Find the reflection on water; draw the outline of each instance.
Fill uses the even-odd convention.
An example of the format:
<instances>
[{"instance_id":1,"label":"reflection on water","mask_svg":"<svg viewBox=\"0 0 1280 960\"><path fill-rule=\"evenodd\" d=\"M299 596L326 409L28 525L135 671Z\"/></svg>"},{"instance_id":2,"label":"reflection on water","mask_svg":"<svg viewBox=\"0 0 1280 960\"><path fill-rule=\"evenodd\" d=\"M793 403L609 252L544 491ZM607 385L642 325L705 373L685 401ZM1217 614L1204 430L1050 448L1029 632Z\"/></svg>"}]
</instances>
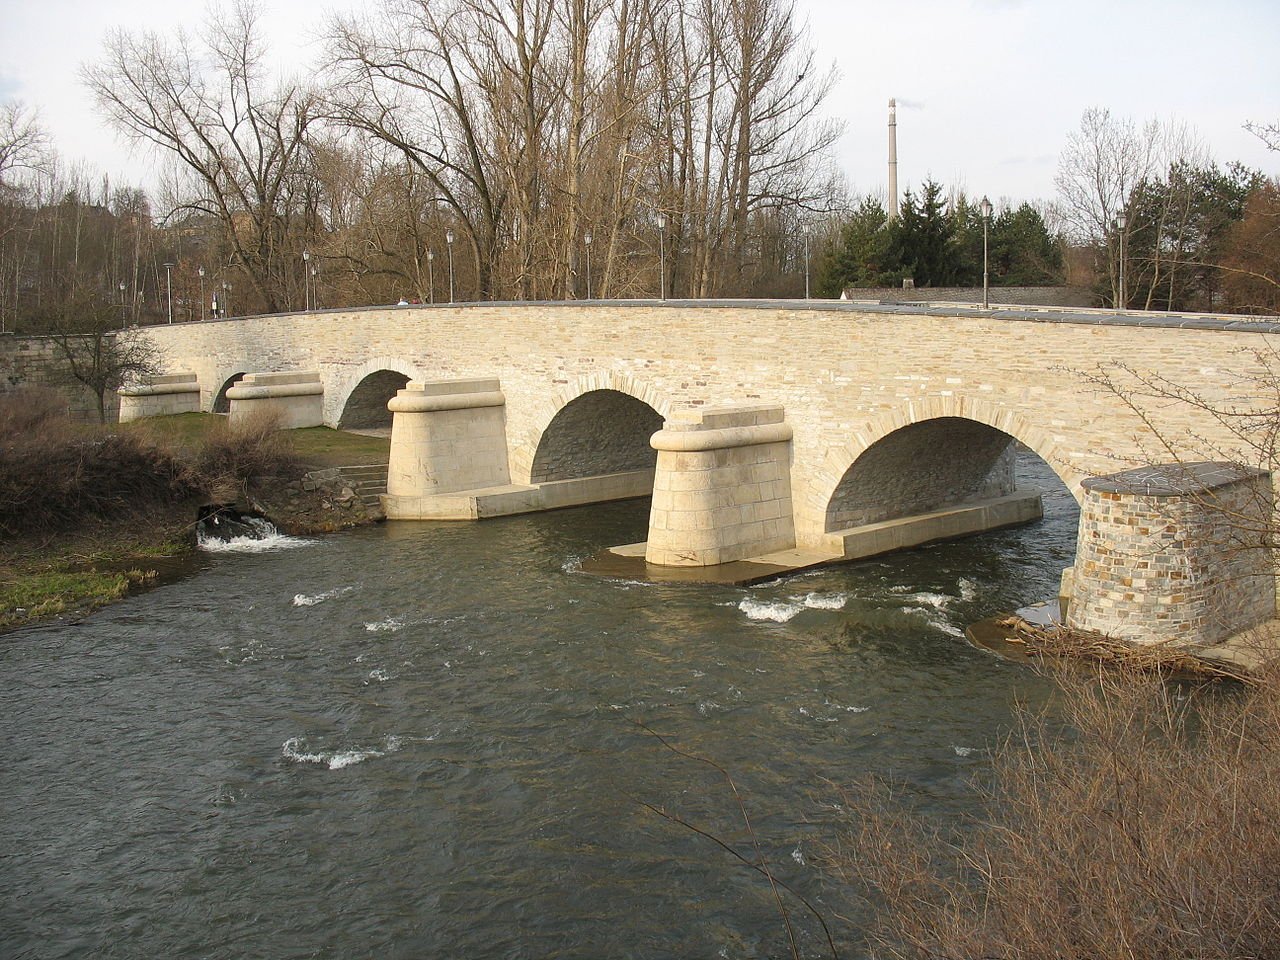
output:
<instances>
[{"instance_id":1,"label":"reflection on water","mask_svg":"<svg viewBox=\"0 0 1280 960\"><path fill-rule=\"evenodd\" d=\"M645 727L730 769L749 806L761 845L780 876L836 913L845 909L809 864L806 851L831 823L822 783L873 770L894 775L929 809L957 812L973 803L965 778L980 769L1018 699L1036 704L1046 693L1038 679L959 638L966 623L1052 595L1074 548L1074 506L1062 491L1042 524L746 588L616 582L576 574L575 562L605 545L643 539L647 505L626 503L476 524L386 524L275 552L209 556L198 576L125 600L78 625L29 629L4 638L0 717L6 731L0 934L5 956L766 957L786 952L769 889L712 844L647 812L640 801L661 806L745 851L747 842L735 805L715 771L666 750ZM822 955L817 933L801 921L806 955Z\"/></svg>"}]
</instances>

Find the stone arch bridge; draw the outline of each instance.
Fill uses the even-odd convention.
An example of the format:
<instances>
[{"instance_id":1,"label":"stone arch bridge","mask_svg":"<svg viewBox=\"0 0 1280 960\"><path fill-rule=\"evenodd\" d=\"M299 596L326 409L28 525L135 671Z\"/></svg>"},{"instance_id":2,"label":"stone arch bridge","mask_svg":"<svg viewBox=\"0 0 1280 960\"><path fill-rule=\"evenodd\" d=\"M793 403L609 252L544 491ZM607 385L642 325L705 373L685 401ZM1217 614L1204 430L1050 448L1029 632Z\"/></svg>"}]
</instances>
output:
<instances>
[{"instance_id":1,"label":"stone arch bridge","mask_svg":"<svg viewBox=\"0 0 1280 960\"><path fill-rule=\"evenodd\" d=\"M147 328L169 374L137 389L156 402L168 390L209 411L275 398L307 422L337 426L395 424L387 504L389 517L482 517L653 493L646 559L671 568L760 561L797 566L816 556L859 556L1038 517L1038 498L1013 488L1012 440L1025 445L1047 462L1088 512L1089 477L1108 477L1153 461L1237 459L1241 442L1210 411L1191 403L1125 401L1140 398L1142 379L1158 377L1212 403L1241 403L1241 384L1267 373L1266 359L1280 324L1233 318L1105 311L817 301L652 301L568 303L492 303L332 310ZM1112 368L1115 390L1089 380L1102 366ZM1117 588L1152 606L1146 591Z\"/></svg>"}]
</instances>

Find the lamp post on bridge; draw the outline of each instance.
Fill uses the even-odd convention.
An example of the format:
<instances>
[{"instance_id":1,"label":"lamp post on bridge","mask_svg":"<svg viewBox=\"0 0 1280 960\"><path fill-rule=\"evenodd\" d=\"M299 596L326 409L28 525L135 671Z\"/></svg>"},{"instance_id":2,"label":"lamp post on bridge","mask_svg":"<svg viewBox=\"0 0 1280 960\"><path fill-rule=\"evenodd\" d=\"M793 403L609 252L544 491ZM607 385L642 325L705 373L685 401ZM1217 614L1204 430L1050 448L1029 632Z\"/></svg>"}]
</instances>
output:
<instances>
[{"instance_id":1,"label":"lamp post on bridge","mask_svg":"<svg viewBox=\"0 0 1280 960\"><path fill-rule=\"evenodd\" d=\"M988 230L993 208L988 198L984 196L980 205L980 212L983 223L983 309L989 309L989 283Z\"/></svg>"},{"instance_id":2,"label":"lamp post on bridge","mask_svg":"<svg viewBox=\"0 0 1280 960\"><path fill-rule=\"evenodd\" d=\"M429 300L430 304L434 305L434 275L433 268L434 254L433 250L429 248L426 254L429 278Z\"/></svg>"},{"instance_id":3,"label":"lamp post on bridge","mask_svg":"<svg viewBox=\"0 0 1280 960\"><path fill-rule=\"evenodd\" d=\"M201 313L200 320L203 322L207 317L206 311L205 290L204 284L205 270L203 266L199 266L198 271L200 293Z\"/></svg>"},{"instance_id":4,"label":"lamp post on bridge","mask_svg":"<svg viewBox=\"0 0 1280 960\"><path fill-rule=\"evenodd\" d=\"M811 299L810 284L810 232L807 224L803 227L804 233L804 255L805 277L805 300Z\"/></svg>"},{"instance_id":5,"label":"lamp post on bridge","mask_svg":"<svg viewBox=\"0 0 1280 960\"><path fill-rule=\"evenodd\" d=\"M659 246L660 260L660 300L666 301L665 250L665 230L667 221L664 214L659 213L657 217L657 224L660 240Z\"/></svg>"},{"instance_id":6,"label":"lamp post on bridge","mask_svg":"<svg viewBox=\"0 0 1280 960\"><path fill-rule=\"evenodd\" d=\"M304 249L301 255L303 262L304 296L304 310L310 311L311 307L310 294L310 287L309 268L310 254L308 250Z\"/></svg>"},{"instance_id":7,"label":"lamp post on bridge","mask_svg":"<svg viewBox=\"0 0 1280 960\"><path fill-rule=\"evenodd\" d=\"M173 304L172 291L171 272L176 264L171 262L165 262L164 265L166 271L167 293L167 303L168 323L173 324Z\"/></svg>"},{"instance_id":8,"label":"lamp post on bridge","mask_svg":"<svg viewBox=\"0 0 1280 960\"><path fill-rule=\"evenodd\" d=\"M591 250L593 239L592 231L589 228L584 235L584 240L586 260L586 299L591 300Z\"/></svg>"},{"instance_id":9,"label":"lamp post on bridge","mask_svg":"<svg viewBox=\"0 0 1280 960\"><path fill-rule=\"evenodd\" d=\"M126 294L127 285L125 281L121 280L118 285L120 297L122 320L122 329L127 328L127 311L125 294Z\"/></svg>"},{"instance_id":10,"label":"lamp post on bridge","mask_svg":"<svg viewBox=\"0 0 1280 960\"><path fill-rule=\"evenodd\" d=\"M445 235L448 253L449 267L449 302L453 304L455 295L454 280L454 264L452 248L455 238L454 232L450 228Z\"/></svg>"},{"instance_id":11,"label":"lamp post on bridge","mask_svg":"<svg viewBox=\"0 0 1280 960\"><path fill-rule=\"evenodd\" d=\"M1115 222L1118 233L1119 259L1118 296L1117 309L1127 309L1126 268L1125 243L1126 216L1123 210L1116 218Z\"/></svg>"}]
</instances>

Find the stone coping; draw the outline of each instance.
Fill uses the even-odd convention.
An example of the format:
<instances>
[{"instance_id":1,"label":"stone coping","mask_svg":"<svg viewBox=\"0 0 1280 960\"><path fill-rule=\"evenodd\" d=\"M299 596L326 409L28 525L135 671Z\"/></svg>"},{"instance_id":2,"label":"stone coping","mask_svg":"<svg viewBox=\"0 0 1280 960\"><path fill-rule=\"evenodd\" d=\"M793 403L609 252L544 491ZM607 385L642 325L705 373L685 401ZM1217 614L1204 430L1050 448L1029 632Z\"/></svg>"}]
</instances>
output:
<instances>
[{"instance_id":1,"label":"stone coping","mask_svg":"<svg viewBox=\"0 0 1280 960\"><path fill-rule=\"evenodd\" d=\"M1155 497L1175 497L1204 493L1250 479L1266 476L1266 471L1225 462L1200 461L1200 462L1166 464L1136 468L1109 476L1085 478L1081 484L1085 491Z\"/></svg>"},{"instance_id":2,"label":"stone coping","mask_svg":"<svg viewBox=\"0 0 1280 960\"><path fill-rule=\"evenodd\" d=\"M329 308L313 311L177 322L172 325L230 323L248 319L260 320L277 317L402 311L441 311L459 308L532 307L569 309L607 307L612 309L668 307L686 309L714 309L721 308L831 312L837 313L945 317L969 316L1012 321L1091 325L1162 328L1180 328L1273 334L1280 333L1280 317L1252 317L1241 315L1186 313L1000 304L984 309L980 304L928 302L899 303L894 302L822 299L629 299L624 300L522 301L489 301L404 305L393 304Z\"/></svg>"}]
</instances>

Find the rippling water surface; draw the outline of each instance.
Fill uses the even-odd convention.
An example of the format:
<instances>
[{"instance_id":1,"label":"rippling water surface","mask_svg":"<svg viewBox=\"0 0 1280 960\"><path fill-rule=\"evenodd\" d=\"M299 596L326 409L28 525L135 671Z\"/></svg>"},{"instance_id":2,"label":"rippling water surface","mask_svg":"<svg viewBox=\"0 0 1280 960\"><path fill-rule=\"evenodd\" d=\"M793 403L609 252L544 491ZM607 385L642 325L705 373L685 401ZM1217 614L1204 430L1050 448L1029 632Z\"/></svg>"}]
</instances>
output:
<instances>
[{"instance_id":1,"label":"rippling water surface","mask_svg":"<svg viewBox=\"0 0 1280 960\"><path fill-rule=\"evenodd\" d=\"M815 840L832 830L829 781L872 771L891 775L935 810L964 811L974 802L965 783L1009 721L1015 700L1040 702L1047 690L1023 669L970 646L960 637L966 623L1052 595L1074 548L1075 506L1061 489L1045 500L1050 519L1036 525L753 587L657 586L594 579L577 572L577 561L605 545L643 540L648 504L634 502L473 524L389 524L273 550L211 554L194 577L141 594L76 624L30 629L0 638L4 789L0 836L0 955L7 957L766 957L786 954L785 938L766 886L710 842L647 811L658 805L747 850L734 800L709 767L678 757L641 726L721 765L737 780L765 852L779 875L835 913L849 910L809 862ZM801 922L805 955L822 955L813 925Z\"/></svg>"}]
</instances>

